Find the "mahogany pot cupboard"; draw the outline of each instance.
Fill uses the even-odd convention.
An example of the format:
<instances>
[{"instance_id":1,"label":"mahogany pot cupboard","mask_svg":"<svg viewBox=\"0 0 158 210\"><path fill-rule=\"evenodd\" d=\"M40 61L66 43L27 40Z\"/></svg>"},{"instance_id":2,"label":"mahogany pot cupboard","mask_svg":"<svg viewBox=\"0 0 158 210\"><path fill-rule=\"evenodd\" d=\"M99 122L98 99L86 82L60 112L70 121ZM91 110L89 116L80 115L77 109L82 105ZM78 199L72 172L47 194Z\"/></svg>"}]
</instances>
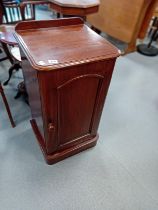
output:
<instances>
[{"instance_id":1,"label":"mahogany pot cupboard","mask_svg":"<svg viewBox=\"0 0 158 210\"><path fill-rule=\"evenodd\" d=\"M116 58L119 56L120 51L85 25L83 21L79 18L71 18L67 19L62 19L43 21L20 22L15 29L15 37L21 49L22 63L25 84L28 93L32 116L31 124L45 158L48 164L53 164L67 157L75 154L96 145L98 137L97 132L105 100L112 75Z\"/></svg>"}]
</instances>

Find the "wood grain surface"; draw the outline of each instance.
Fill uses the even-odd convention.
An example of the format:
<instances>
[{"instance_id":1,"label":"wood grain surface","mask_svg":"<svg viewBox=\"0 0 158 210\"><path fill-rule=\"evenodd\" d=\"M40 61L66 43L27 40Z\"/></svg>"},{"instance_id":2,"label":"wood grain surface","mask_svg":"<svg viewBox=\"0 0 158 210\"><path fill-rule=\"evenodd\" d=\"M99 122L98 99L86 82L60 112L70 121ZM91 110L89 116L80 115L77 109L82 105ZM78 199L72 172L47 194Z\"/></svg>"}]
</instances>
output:
<instances>
[{"instance_id":1,"label":"wood grain surface","mask_svg":"<svg viewBox=\"0 0 158 210\"><path fill-rule=\"evenodd\" d=\"M33 67L39 70L46 70L46 71L59 68L70 66L78 65L95 61L100 60L106 59L118 56L118 50L103 38L98 35L85 25L81 19L77 18L72 18L71 20L67 19L54 20L46 21L32 21L27 27L26 23L19 23L16 28L16 37L21 40L21 42L27 53L28 58ZM37 28L39 24L46 27L44 28ZM40 43L40 47L39 49L38 43ZM24 25L24 31L22 29ZM19 31L18 28L22 28ZM67 26L68 22L70 24ZM61 27L56 27L58 25ZM51 28L48 27L51 26Z\"/></svg>"},{"instance_id":2,"label":"wood grain surface","mask_svg":"<svg viewBox=\"0 0 158 210\"><path fill-rule=\"evenodd\" d=\"M89 15L87 21L89 22L97 28L106 33L118 39L127 43L131 43L134 40L139 37L139 34L141 34L141 38L144 38L148 25L153 13L153 8L157 0L133 0L132 2L128 0L119 0L121 1L113 0L101 0L100 5L99 12L95 14Z\"/></svg>"},{"instance_id":3,"label":"wood grain surface","mask_svg":"<svg viewBox=\"0 0 158 210\"><path fill-rule=\"evenodd\" d=\"M101 3L100 2L99 0L48 0L51 2L64 7L72 7L83 8L87 8L97 6Z\"/></svg>"},{"instance_id":4,"label":"wood grain surface","mask_svg":"<svg viewBox=\"0 0 158 210\"><path fill-rule=\"evenodd\" d=\"M29 98L29 103L31 108L32 116L31 124L45 158L48 164L52 164L77 153L96 145L98 138L98 128L105 100L110 83L114 67L115 61L119 54L118 50L85 25L81 19L77 18L62 19L47 21L37 21L21 23L17 25L15 35L21 49L22 61L22 67L24 75L24 79ZM39 59L43 62L39 64Z\"/></svg>"}]
</instances>

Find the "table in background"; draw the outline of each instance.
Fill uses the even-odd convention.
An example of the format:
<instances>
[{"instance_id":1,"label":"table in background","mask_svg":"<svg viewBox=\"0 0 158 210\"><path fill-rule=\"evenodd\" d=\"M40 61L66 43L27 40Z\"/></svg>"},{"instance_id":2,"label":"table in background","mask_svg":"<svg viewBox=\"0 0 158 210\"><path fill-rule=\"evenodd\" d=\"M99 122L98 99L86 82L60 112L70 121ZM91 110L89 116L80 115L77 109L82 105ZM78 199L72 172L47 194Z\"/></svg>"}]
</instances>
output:
<instances>
[{"instance_id":1,"label":"table in background","mask_svg":"<svg viewBox=\"0 0 158 210\"><path fill-rule=\"evenodd\" d=\"M99 7L100 3L100 1L98 0L86 0L88 1L82 0L78 1L74 0L49 0L50 4L50 8L58 12L58 17L60 17L60 14L71 16L80 16L85 18L87 15L92 14L98 12Z\"/></svg>"}]
</instances>

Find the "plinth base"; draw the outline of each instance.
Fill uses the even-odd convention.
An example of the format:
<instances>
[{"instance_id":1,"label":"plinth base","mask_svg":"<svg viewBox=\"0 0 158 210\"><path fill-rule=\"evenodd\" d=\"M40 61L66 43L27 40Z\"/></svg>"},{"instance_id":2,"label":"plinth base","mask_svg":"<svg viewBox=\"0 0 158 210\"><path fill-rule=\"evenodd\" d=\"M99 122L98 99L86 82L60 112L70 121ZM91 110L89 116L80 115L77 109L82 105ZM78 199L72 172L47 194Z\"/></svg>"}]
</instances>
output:
<instances>
[{"instance_id":1,"label":"plinth base","mask_svg":"<svg viewBox=\"0 0 158 210\"><path fill-rule=\"evenodd\" d=\"M137 51L142 54L148 56L154 56L158 55L158 48L157 48L153 46L148 47L148 45L146 44L141 44L137 46Z\"/></svg>"},{"instance_id":2,"label":"plinth base","mask_svg":"<svg viewBox=\"0 0 158 210\"><path fill-rule=\"evenodd\" d=\"M97 141L99 136L98 135L93 138L87 140L83 142L71 147L61 151L55 152L52 154L47 154L46 151L45 146L44 146L42 137L40 133L36 124L35 120L31 120L30 122L33 130L35 134L41 149L43 153L44 157L46 161L49 165L56 163L66 158L76 154L83 151L96 145Z\"/></svg>"}]
</instances>

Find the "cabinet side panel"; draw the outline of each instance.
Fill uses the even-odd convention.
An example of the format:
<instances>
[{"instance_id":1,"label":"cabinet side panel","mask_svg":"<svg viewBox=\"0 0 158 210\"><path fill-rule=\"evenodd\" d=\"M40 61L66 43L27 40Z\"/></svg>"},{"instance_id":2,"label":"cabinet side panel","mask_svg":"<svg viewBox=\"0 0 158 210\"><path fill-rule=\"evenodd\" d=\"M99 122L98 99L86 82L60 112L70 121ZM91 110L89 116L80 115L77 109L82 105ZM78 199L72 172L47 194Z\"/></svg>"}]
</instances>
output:
<instances>
[{"instance_id":1,"label":"cabinet side panel","mask_svg":"<svg viewBox=\"0 0 158 210\"><path fill-rule=\"evenodd\" d=\"M116 59L113 59L106 62L105 61L104 67L104 69L106 65L106 70L109 72L105 72L105 76L102 83L98 96L97 102L96 104L94 113L93 118L91 124L91 134L94 135L97 133L101 117L105 102L108 91L110 84L115 63Z\"/></svg>"},{"instance_id":2,"label":"cabinet side panel","mask_svg":"<svg viewBox=\"0 0 158 210\"><path fill-rule=\"evenodd\" d=\"M27 59L23 53L24 52L21 52L22 58L22 67L24 79L25 85L29 98L29 103L31 110L32 118L35 119L37 125L40 132L44 139L44 133L42 117L41 103L40 96L40 91L38 81L38 76L37 71L32 68Z\"/></svg>"}]
</instances>

